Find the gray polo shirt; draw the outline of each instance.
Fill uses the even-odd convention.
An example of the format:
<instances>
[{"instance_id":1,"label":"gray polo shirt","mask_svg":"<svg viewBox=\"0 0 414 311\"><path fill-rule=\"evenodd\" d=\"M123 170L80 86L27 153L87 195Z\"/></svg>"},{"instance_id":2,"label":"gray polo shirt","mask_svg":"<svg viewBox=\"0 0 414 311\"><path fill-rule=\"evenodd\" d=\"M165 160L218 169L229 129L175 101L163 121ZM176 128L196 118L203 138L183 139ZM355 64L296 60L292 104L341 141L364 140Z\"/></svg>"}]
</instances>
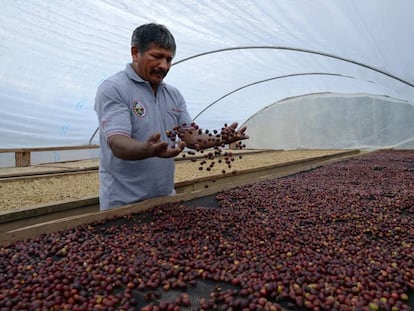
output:
<instances>
[{"instance_id":1,"label":"gray polo shirt","mask_svg":"<svg viewBox=\"0 0 414 311\"><path fill-rule=\"evenodd\" d=\"M192 121L187 110L184 98L176 88L164 83L159 86L155 97L149 82L143 80L135 72L129 63L124 70L103 81L98 88L95 100L95 110L97 114L100 126L100 209L104 210L154 197L174 194L174 173L175 169L173 157L168 159L155 157L134 161L128 161L120 159L114 156L107 143L108 137L115 134L120 134L142 141L148 140L149 136L157 132L161 133L161 140L168 141L165 132L172 129L178 124L190 124Z\"/></svg>"}]
</instances>

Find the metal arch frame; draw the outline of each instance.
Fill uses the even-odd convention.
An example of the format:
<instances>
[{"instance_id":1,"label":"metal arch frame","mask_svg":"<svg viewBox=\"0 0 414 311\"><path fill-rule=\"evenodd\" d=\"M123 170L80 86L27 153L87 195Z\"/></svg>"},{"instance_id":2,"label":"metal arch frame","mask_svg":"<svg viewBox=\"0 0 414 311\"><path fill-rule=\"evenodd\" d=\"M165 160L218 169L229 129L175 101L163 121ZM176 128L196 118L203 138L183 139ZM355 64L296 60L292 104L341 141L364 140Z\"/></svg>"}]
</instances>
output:
<instances>
[{"instance_id":1,"label":"metal arch frame","mask_svg":"<svg viewBox=\"0 0 414 311\"><path fill-rule=\"evenodd\" d=\"M414 87L414 84L400 78L395 75L372 66L354 60L331 54L318 51L299 48L290 47L282 46L242 46L238 47L232 47L213 50L197 54L184 58L173 63L172 66L177 65L186 61L199 57L211 54L223 52L236 50L255 49L267 49L284 50L300 52L318 55L336 59L357 65L377 72L387 76L409 86ZM90 145L92 141L99 129L99 124L98 126L92 135L89 141Z\"/></svg>"},{"instance_id":2,"label":"metal arch frame","mask_svg":"<svg viewBox=\"0 0 414 311\"><path fill-rule=\"evenodd\" d=\"M284 50L300 52L318 55L336 59L357 65L377 72L387 76L409 86L414 87L414 84L393 74L380 69L370 65L351 59L324 52L299 48L290 47L282 46L241 46L239 47L232 47L213 50L193 55L182 59L175 62L173 65L177 65L188 60L206 55L235 50L258 49L267 49Z\"/></svg>"},{"instance_id":3,"label":"metal arch frame","mask_svg":"<svg viewBox=\"0 0 414 311\"><path fill-rule=\"evenodd\" d=\"M320 75L337 76L347 78L357 79L356 77L345 75L333 73L317 72L312 72L310 73L299 73L286 75L278 76L257 81L244 85L227 93L219 98L215 100L200 111L193 119L194 120L195 120L203 113L211 107L220 101L228 96L241 90L248 87L258 84L263 83L274 80L291 77L295 76L316 75Z\"/></svg>"}]
</instances>

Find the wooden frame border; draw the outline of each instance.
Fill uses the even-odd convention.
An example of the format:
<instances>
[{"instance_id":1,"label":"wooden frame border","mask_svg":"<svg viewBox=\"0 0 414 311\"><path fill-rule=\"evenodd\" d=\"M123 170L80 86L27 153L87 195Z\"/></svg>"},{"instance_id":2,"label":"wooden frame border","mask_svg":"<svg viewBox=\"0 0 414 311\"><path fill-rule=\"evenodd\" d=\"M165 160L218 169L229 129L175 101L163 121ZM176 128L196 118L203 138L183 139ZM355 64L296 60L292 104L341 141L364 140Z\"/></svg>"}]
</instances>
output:
<instances>
[{"instance_id":1,"label":"wooden frame border","mask_svg":"<svg viewBox=\"0 0 414 311\"><path fill-rule=\"evenodd\" d=\"M97 149L101 146L97 145L82 145L78 146L67 146L45 147L23 148L12 148L0 149L0 153L15 153L15 167L26 167L31 165L31 153L36 152L62 151L73 150L93 149Z\"/></svg>"}]
</instances>

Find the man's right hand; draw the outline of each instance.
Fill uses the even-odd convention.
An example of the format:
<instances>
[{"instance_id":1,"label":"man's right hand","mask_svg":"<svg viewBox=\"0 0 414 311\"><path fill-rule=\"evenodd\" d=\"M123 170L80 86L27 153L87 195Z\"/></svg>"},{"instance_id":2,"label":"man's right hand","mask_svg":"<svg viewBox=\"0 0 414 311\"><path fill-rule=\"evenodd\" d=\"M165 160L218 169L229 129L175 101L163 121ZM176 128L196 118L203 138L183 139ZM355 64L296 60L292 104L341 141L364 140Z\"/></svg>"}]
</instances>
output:
<instances>
[{"instance_id":1,"label":"man's right hand","mask_svg":"<svg viewBox=\"0 0 414 311\"><path fill-rule=\"evenodd\" d=\"M154 156L162 158L168 158L177 156L185 147L185 143L183 141L179 141L173 148L168 142L163 142L160 140L161 136L159 132L150 136L147 142L148 146L148 148L153 150L153 152Z\"/></svg>"},{"instance_id":2,"label":"man's right hand","mask_svg":"<svg viewBox=\"0 0 414 311\"><path fill-rule=\"evenodd\" d=\"M160 133L155 133L149 137L147 141L139 141L124 135L116 134L109 137L107 141L114 155L119 158L125 160L140 160L152 157L168 158L177 156L185 147L185 142L180 142L176 144L173 149L170 145L169 147L169 142L161 141L161 137Z\"/></svg>"}]
</instances>

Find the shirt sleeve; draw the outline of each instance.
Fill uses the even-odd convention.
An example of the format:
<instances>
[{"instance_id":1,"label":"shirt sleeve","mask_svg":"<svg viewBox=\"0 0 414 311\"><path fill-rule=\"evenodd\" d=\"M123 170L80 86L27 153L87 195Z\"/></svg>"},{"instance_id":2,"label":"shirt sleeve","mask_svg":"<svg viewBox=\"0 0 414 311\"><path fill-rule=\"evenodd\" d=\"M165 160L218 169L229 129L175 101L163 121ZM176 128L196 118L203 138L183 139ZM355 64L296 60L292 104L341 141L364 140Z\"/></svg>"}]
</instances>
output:
<instances>
[{"instance_id":1,"label":"shirt sleeve","mask_svg":"<svg viewBox=\"0 0 414 311\"><path fill-rule=\"evenodd\" d=\"M98 88L95 100L95 110L97 114L100 128L104 135L105 139L115 134L119 134L131 137L132 125L131 127L130 112L128 103L123 99L118 87L114 82L108 81L104 81Z\"/></svg>"}]
</instances>

